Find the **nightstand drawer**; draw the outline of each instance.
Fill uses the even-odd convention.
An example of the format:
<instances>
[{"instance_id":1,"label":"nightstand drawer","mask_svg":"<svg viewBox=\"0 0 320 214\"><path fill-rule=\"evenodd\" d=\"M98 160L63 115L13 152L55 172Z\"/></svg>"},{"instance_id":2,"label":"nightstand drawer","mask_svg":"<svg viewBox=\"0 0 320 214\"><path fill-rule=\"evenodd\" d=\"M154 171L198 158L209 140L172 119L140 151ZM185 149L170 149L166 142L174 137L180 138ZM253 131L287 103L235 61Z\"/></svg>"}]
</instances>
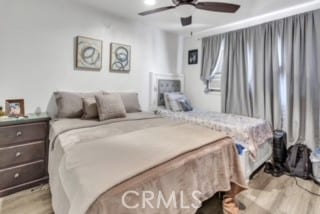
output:
<instances>
[{"instance_id":1,"label":"nightstand drawer","mask_svg":"<svg viewBox=\"0 0 320 214\"><path fill-rule=\"evenodd\" d=\"M40 141L19 146L5 147L7 148L0 148L0 169L6 168L22 164L36 161L45 159L45 145L44 141Z\"/></svg>"},{"instance_id":2,"label":"nightstand drawer","mask_svg":"<svg viewBox=\"0 0 320 214\"><path fill-rule=\"evenodd\" d=\"M35 123L20 125L14 126L0 127L0 146L6 146L6 145L22 143L35 141L39 140L43 140L46 138L47 134L48 125L44 122L40 123Z\"/></svg>"},{"instance_id":3,"label":"nightstand drawer","mask_svg":"<svg viewBox=\"0 0 320 214\"><path fill-rule=\"evenodd\" d=\"M7 188L22 184L42 177L44 176L45 166L44 161L38 161L33 163L24 165L17 167L11 168L4 170L0 170L0 188L1 190Z\"/></svg>"}]
</instances>

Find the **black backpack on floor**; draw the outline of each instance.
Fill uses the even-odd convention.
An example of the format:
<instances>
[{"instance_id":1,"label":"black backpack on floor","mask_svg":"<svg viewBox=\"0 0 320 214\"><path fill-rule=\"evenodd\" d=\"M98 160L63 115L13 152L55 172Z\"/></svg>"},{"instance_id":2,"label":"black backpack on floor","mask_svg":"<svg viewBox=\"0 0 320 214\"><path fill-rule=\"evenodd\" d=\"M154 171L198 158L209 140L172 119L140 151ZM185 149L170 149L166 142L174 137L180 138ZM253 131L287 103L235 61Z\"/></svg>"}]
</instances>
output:
<instances>
[{"instance_id":1,"label":"black backpack on floor","mask_svg":"<svg viewBox=\"0 0 320 214\"><path fill-rule=\"evenodd\" d=\"M299 178L307 179L312 178L312 164L310 160L310 155L312 151L305 145L299 143L292 146L288 149L286 162L285 163L285 167L288 173L292 176L301 177Z\"/></svg>"}]
</instances>

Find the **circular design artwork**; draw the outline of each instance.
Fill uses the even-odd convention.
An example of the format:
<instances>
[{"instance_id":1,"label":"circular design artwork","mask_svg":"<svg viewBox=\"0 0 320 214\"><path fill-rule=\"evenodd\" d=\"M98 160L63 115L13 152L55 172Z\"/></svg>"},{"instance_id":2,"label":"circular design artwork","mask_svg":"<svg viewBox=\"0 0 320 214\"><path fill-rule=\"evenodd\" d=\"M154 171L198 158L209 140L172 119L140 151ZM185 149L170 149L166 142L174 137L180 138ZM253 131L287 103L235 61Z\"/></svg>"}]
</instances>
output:
<instances>
[{"instance_id":1,"label":"circular design artwork","mask_svg":"<svg viewBox=\"0 0 320 214\"><path fill-rule=\"evenodd\" d=\"M131 55L130 57L131 51L131 47L127 45L118 44L114 43L111 43L111 58L110 65L111 71L113 71L118 72L116 71L123 72L128 72L130 71L130 67Z\"/></svg>"},{"instance_id":2,"label":"circular design artwork","mask_svg":"<svg viewBox=\"0 0 320 214\"><path fill-rule=\"evenodd\" d=\"M102 41L85 37L78 37L77 44L77 67L83 69L101 69L102 61Z\"/></svg>"},{"instance_id":3,"label":"circular design artwork","mask_svg":"<svg viewBox=\"0 0 320 214\"><path fill-rule=\"evenodd\" d=\"M89 65L95 65L98 61L100 58L100 53L96 50L97 49L91 46L87 46L89 47L84 47L81 51L81 56L84 62Z\"/></svg>"}]
</instances>

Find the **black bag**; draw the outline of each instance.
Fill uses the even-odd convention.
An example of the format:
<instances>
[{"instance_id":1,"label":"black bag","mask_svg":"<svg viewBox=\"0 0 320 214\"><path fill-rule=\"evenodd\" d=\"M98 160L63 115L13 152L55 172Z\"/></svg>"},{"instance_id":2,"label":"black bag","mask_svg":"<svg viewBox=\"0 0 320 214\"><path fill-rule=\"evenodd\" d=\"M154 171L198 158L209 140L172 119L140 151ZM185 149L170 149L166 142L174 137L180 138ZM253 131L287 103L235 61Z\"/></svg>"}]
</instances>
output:
<instances>
[{"instance_id":1,"label":"black bag","mask_svg":"<svg viewBox=\"0 0 320 214\"><path fill-rule=\"evenodd\" d=\"M290 174L292 176L294 176L299 177L304 179L308 179L312 177L312 164L310 160L310 155L312 151L305 145L301 144L295 144L289 148L285 165L286 169Z\"/></svg>"}]
</instances>

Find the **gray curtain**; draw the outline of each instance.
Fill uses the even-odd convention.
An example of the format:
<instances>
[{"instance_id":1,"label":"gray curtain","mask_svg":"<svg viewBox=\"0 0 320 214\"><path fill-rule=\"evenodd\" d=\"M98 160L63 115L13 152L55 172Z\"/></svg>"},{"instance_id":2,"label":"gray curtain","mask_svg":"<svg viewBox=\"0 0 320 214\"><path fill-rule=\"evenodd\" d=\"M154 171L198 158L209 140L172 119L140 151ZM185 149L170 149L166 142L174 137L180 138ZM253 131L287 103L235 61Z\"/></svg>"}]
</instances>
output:
<instances>
[{"instance_id":1,"label":"gray curtain","mask_svg":"<svg viewBox=\"0 0 320 214\"><path fill-rule=\"evenodd\" d=\"M286 103L287 105L285 115L287 123L285 124L289 134L289 140L292 142L299 142L307 144L312 148L319 147L320 143L319 135L320 135L319 111L320 83L320 10L285 19L279 22L281 25L283 45L283 57L284 61L283 65L283 69L285 76L287 88L286 93Z\"/></svg>"},{"instance_id":2,"label":"gray curtain","mask_svg":"<svg viewBox=\"0 0 320 214\"><path fill-rule=\"evenodd\" d=\"M264 24L203 39L203 63L201 76L202 80L210 77L210 71L214 70L217 63L217 56L224 45L223 62L220 68L222 73L222 108L223 112L267 119L271 123L274 129L283 129L287 131L291 143L299 142L306 143L309 147L314 148L320 144L320 121L319 117L320 87L320 10L315 11Z\"/></svg>"},{"instance_id":3,"label":"gray curtain","mask_svg":"<svg viewBox=\"0 0 320 214\"><path fill-rule=\"evenodd\" d=\"M281 108L280 91L280 77L281 73L279 65L278 40L278 27L274 24L266 24L234 32L227 33L219 36L225 40L225 44L216 44L219 45L225 45L224 57L222 69L222 112L237 114L266 119L272 124L275 129L280 129L282 126Z\"/></svg>"},{"instance_id":4,"label":"gray curtain","mask_svg":"<svg viewBox=\"0 0 320 214\"><path fill-rule=\"evenodd\" d=\"M202 52L203 50L202 57L202 66L200 79L206 84L207 82L208 81L212 79L214 75L214 70L217 66L217 63L220 55L223 54L221 51L223 47L221 45L223 42L223 38L225 38L221 35L217 35L217 36L209 38L204 38L202 42Z\"/></svg>"}]
</instances>

